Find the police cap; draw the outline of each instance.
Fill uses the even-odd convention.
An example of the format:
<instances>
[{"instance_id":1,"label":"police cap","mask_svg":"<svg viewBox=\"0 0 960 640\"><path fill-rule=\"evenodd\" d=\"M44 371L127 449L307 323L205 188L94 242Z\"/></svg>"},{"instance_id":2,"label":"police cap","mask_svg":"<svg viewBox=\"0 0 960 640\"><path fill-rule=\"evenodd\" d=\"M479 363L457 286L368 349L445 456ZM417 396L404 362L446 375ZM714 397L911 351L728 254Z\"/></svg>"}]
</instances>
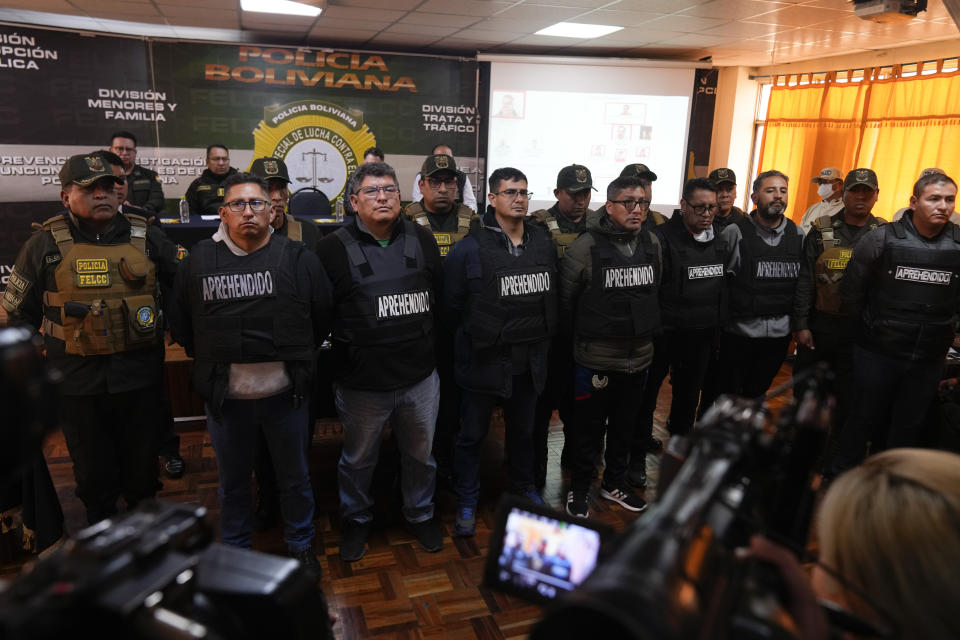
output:
<instances>
[{"instance_id":1,"label":"police cap","mask_svg":"<svg viewBox=\"0 0 960 640\"><path fill-rule=\"evenodd\" d=\"M103 178L110 178L119 185L124 179L114 176L112 168L100 153L95 153L75 155L69 158L60 170L59 175L61 185L75 184L86 187Z\"/></svg>"},{"instance_id":2,"label":"police cap","mask_svg":"<svg viewBox=\"0 0 960 640\"><path fill-rule=\"evenodd\" d=\"M462 172L458 170L455 159L452 156L444 154L435 154L427 157L424 161L421 168L421 176L428 177L441 172L449 172L458 175Z\"/></svg>"},{"instance_id":3,"label":"police cap","mask_svg":"<svg viewBox=\"0 0 960 640\"><path fill-rule=\"evenodd\" d=\"M571 192L577 192L592 189L593 187L591 171L586 167L582 165L573 164L562 168L558 174L557 179L556 188Z\"/></svg>"},{"instance_id":4,"label":"police cap","mask_svg":"<svg viewBox=\"0 0 960 640\"><path fill-rule=\"evenodd\" d=\"M254 160L250 168L249 172L256 176L266 180L275 179L280 179L288 184L291 182L289 178L288 170L283 160L275 157L262 157Z\"/></svg>"},{"instance_id":5,"label":"police cap","mask_svg":"<svg viewBox=\"0 0 960 640\"><path fill-rule=\"evenodd\" d=\"M621 171L620 177L643 178L652 181L657 181L657 175L653 172L644 164L637 163L628 165Z\"/></svg>"},{"instance_id":6,"label":"police cap","mask_svg":"<svg viewBox=\"0 0 960 640\"><path fill-rule=\"evenodd\" d=\"M876 173L872 170L868 168L860 168L852 170L848 173L844 181L844 191L852 187L858 185L866 185L870 187L874 190L878 190L878 179Z\"/></svg>"},{"instance_id":7,"label":"police cap","mask_svg":"<svg viewBox=\"0 0 960 640\"><path fill-rule=\"evenodd\" d=\"M737 182L735 174L733 170L728 168L717 168L710 172L708 176L708 179L714 187L716 187L724 183L731 183L735 185Z\"/></svg>"}]
</instances>

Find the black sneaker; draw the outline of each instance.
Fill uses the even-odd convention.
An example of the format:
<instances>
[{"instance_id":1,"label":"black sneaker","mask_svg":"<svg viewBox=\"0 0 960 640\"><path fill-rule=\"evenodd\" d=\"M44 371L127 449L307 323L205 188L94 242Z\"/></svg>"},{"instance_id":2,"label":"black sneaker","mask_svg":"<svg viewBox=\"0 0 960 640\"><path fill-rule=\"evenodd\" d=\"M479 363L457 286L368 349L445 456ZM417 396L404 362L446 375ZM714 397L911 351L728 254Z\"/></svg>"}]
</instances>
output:
<instances>
[{"instance_id":1,"label":"black sneaker","mask_svg":"<svg viewBox=\"0 0 960 640\"><path fill-rule=\"evenodd\" d=\"M573 490L567 493L566 510L569 515L580 518L588 518L588 508L587 491Z\"/></svg>"},{"instance_id":2,"label":"black sneaker","mask_svg":"<svg viewBox=\"0 0 960 640\"><path fill-rule=\"evenodd\" d=\"M178 453L174 453L167 456L163 456L163 462L162 467L165 474L172 479L178 479L184 475L186 466L182 457Z\"/></svg>"},{"instance_id":3,"label":"black sneaker","mask_svg":"<svg viewBox=\"0 0 960 640\"><path fill-rule=\"evenodd\" d=\"M633 487L641 489L645 489L647 484L646 465L646 461L644 458L641 462L631 466L628 471L626 477L627 483Z\"/></svg>"},{"instance_id":4,"label":"black sneaker","mask_svg":"<svg viewBox=\"0 0 960 640\"><path fill-rule=\"evenodd\" d=\"M342 539L340 545L340 555L341 559L347 562L352 562L360 560L366 554L366 543L370 528L370 523L361 523L351 520L343 522L343 528Z\"/></svg>"},{"instance_id":5,"label":"black sneaker","mask_svg":"<svg viewBox=\"0 0 960 640\"><path fill-rule=\"evenodd\" d=\"M290 556L298 561L306 574L313 582L319 582L322 576L322 569L317 559L315 552L312 545L299 551L291 551Z\"/></svg>"},{"instance_id":6,"label":"black sneaker","mask_svg":"<svg viewBox=\"0 0 960 640\"><path fill-rule=\"evenodd\" d=\"M615 502L631 512L643 512L647 507L647 503L641 498L635 494L626 487L609 487L602 483L600 493L601 497Z\"/></svg>"},{"instance_id":7,"label":"black sneaker","mask_svg":"<svg viewBox=\"0 0 960 640\"><path fill-rule=\"evenodd\" d=\"M443 547L443 535L435 519L430 519L416 523L408 523L422 549L430 553L435 553L440 551Z\"/></svg>"}]
</instances>

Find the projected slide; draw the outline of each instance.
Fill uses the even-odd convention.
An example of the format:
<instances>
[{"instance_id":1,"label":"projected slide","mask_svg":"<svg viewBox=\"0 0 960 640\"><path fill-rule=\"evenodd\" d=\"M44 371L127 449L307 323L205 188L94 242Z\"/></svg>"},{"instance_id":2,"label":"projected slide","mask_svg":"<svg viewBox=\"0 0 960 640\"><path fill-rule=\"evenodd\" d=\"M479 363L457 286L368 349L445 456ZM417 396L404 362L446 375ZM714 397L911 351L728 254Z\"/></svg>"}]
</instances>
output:
<instances>
[{"instance_id":1,"label":"projected slide","mask_svg":"<svg viewBox=\"0 0 960 640\"><path fill-rule=\"evenodd\" d=\"M528 175L530 189L535 194L530 210L553 205L557 173L564 166L575 163L589 166L598 192L592 198L591 209L605 200L605 187L629 163L644 163L659 176L653 187L653 203L677 204L681 190L688 121L689 97L679 96L544 91L524 89L497 88L495 84L491 95L487 170L512 165Z\"/></svg>"}]
</instances>

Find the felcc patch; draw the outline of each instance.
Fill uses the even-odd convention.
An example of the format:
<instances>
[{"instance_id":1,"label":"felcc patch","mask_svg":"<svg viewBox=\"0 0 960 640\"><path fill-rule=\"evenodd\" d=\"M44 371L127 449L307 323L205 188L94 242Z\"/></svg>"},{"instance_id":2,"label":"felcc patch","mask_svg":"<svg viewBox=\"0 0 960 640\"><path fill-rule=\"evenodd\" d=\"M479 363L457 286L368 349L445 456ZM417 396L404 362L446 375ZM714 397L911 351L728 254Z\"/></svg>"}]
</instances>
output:
<instances>
[{"instance_id":1,"label":"felcc patch","mask_svg":"<svg viewBox=\"0 0 960 640\"><path fill-rule=\"evenodd\" d=\"M81 288L102 287L109 287L111 283L109 271L109 261L104 258L77 258L74 263L74 267L77 280L77 286Z\"/></svg>"}]
</instances>

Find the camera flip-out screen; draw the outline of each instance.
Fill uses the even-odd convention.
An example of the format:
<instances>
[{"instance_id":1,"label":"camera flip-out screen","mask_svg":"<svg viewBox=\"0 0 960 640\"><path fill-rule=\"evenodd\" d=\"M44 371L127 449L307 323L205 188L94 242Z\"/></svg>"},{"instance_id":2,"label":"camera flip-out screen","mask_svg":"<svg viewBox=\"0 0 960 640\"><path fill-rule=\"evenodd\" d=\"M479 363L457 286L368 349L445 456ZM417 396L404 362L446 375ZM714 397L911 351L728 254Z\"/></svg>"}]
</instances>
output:
<instances>
[{"instance_id":1,"label":"camera flip-out screen","mask_svg":"<svg viewBox=\"0 0 960 640\"><path fill-rule=\"evenodd\" d=\"M485 581L487 585L532 601L547 602L575 588L590 574L597 564L604 540L609 537L610 530L601 524L567 516L549 508L535 505L527 500L508 497L501 502L496 527L492 535L485 570Z\"/></svg>"}]
</instances>

